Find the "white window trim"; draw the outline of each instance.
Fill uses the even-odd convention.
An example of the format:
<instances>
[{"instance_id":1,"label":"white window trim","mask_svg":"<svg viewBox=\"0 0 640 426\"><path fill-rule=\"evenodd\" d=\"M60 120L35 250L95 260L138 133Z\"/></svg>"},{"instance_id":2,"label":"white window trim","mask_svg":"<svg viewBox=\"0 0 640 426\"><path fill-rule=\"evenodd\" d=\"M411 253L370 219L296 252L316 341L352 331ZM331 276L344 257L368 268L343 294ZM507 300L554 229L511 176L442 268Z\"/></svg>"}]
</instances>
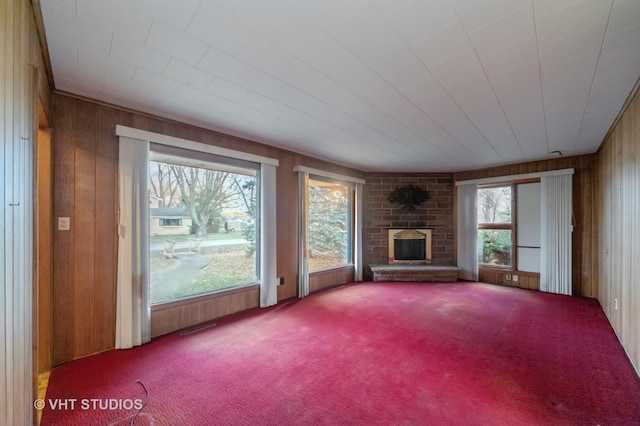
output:
<instances>
[{"instance_id":1,"label":"white window trim","mask_svg":"<svg viewBox=\"0 0 640 426\"><path fill-rule=\"evenodd\" d=\"M299 228L298 232L299 242L299 268L298 266L299 277L298 297L303 298L309 295L309 275L307 259L308 254L307 251L306 231L307 223L307 189L309 177L311 175L328 178L337 181L354 184L355 201L354 212L352 219L353 224L352 249L352 263L328 268L326 270L335 269L353 265L354 271L354 277L355 281L362 281L363 273L362 259L363 255L362 229L363 225L363 186L366 182L364 179L299 165L294 166L293 171L299 173L299 201L298 212Z\"/></svg>"},{"instance_id":2,"label":"white window trim","mask_svg":"<svg viewBox=\"0 0 640 426\"><path fill-rule=\"evenodd\" d=\"M116 125L116 135L136 139L145 140L153 143L208 153L221 156L275 166L279 166L279 160L277 159L215 146L176 137L156 133L120 125Z\"/></svg>"},{"instance_id":3,"label":"white window trim","mask_svg":"<svg viewBox=\"0 0 640 426\"><path fill-rule=\"evenodd\" d=\"M455 184L456 186L472 184L478 185L482 185L496 183L502 183L508 181L514 181L518 180L540 178L546 176L573 175L575 170L571 168L569 169L563 169L544 172L538 172L514 175L500 176L488 178L474 179L470 180L456 181Z\"/></svg>"},{"instance_id":4,"label":"white window trim","mask_svg":"<svg viewBox=\"0 0 640 426\"><path fill-rule=\"evenodd\" d=\"M260 251L259 255L260 261L260 306L265 307L277 304L277 251L276 230L277 226L276 203L276 168L279 164L279 160L272 158L220 147L180 138L165 135L120 125L116 125L116 135L122 138L134 139L147 144L152 143L187 149L256 163L260 163L261 174L260 183L261 202L260 211Z\"/></svg>"},{"instance_id":5,"label":"white window trim","mask_svg":"<svg viewBox=\"0 0 640 426\"><path fill-rule=\"evenodd\" d=\"M351 176L330 172L322 170L299 165L295 165L293 169L294 172L301 172L306 173L309 175L314 175L334 179L340 181L355 183L364 184L367 182L363 179Z\"/></svg>"}]
</instances>

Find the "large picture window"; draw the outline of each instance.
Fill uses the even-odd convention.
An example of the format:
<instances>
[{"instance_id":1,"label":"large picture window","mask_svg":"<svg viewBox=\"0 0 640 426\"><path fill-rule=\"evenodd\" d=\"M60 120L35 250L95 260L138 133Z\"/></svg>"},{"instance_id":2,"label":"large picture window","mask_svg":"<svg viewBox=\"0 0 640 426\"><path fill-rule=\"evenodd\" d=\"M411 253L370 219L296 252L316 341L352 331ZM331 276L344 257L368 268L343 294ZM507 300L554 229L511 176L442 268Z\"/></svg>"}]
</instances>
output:
<instances>
[{"instance_id":1,"label":"large picture window","mask_svg":"<svg viewBox=\"0 0 640 426\"><path fill-rule=\"evenodd\" d=\"M308 181L308 209L307 218L308 228L307 232L308 238L308 270L311 272L348 265L352 263L353 209L354 189L347 184L311 177Z\"/></svg>"},{"instance_id":2,"label":"large picture window","mask_svg":"<svg viewBox=\"0 0 640 426\"><path fill-rule=\"evenodd\" d=\"M512 266L513 231L512 210L512 185L504 186L482 187L478 188L477 199L478 249L478 265L506 267Z\"/></svg>"},{"instance_id":3,"label":"large picture window","mask_svg":"<svg viewBox=\"0 0 640 426\"><path fill-rule=\"evenodd\" d=\"M150 296L152 304L162 303L250 284L256 283L258 279L258 259L256 255L257 233L257 181L259 174L256 168L192 159L185 157L152 152L149 167L150 273Z\"/></svg>"}]
</instances>

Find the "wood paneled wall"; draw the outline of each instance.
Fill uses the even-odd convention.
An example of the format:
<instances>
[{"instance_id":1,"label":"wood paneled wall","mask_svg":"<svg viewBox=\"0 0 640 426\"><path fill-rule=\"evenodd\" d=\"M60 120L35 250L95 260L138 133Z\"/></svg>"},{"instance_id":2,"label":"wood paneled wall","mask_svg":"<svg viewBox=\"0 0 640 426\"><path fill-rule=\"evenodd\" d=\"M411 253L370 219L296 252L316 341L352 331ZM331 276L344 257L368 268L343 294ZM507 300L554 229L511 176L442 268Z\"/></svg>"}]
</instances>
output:
<instances>
[{"instance_id":1,"label":"wood paneled wall","mask_svg":"<svg viewBox=\"0 0 640 426\"><path fill-rule=\"evenodd\" d=\"M595 209L593 207L596 200L595 187L595 168L596 154L562 157L555 159L530 162L489 168L455 173L454 180L459 181L513 175L571 168L576 169L573 178L573 207L576 224L574 228L572 240L573 247L572 262L573 294L575 295L596 298L598 294L598 279L597 223L594 216Z\"/></svg>"},{"instance_id":2,"label":"wood paneled wall","mask_svg":"<svg viewBox=\"0 0 640 426\"><path fill-rule=\"evenodd\" d=\"M346 268L341 268L315 272L309 274L309 291L312 292L335 286L335 285L348 283L354 281L354 267L344 267Z\"/></svg>"},{"instance_id":3,"label":"wood paneled wall","mask_svg":"<svg viewBox=\"0 0 640 426\"><path fill-rule=\"evenodd\" d=\"M525 289L538 290L540 289L540 279L538 273L534 273L518 271L501 271L496 269L480 268L478 282L521 288ZM518 276L517 281L512 280L514 275ZM512 279L507 279L509 274Z\"/></svg>"},{"instance_id":4,"label":"wood paneled wall","mask_svg":"<svg viewBox=\"0 0 640 426\"><path fill-rule=\"evenodd\" d=\"M55 231L54 246L54 365L114 347L117 246L116 224L117 216L117 177L118 143L114 128L117 124L237 150L279 159L276 178L277 216L277 259L278 276L284 277L285 284L277 287L279 300L295 297L297 293L298 240L297 217L298 196L297 178L292 168L297 164L362 178L364 173L262 144L114 107L80 99L57 93L54 98L54 118L53 137L55 166L54 171L54 217L71 217L71 231ZM219 301L198 306L199 315L186 314L183 306L179 304L154 310L154 336L166 332L231 313L228 306ZM255 289L247 288L243 297L237 296L231 304L235 311L256 307Z\"/></svg>"},{"instance_id":5,"label":"wood paneled wall","mask_svg":"<svg viewBox=\"0 0 640 426\"><path fill-rule=\"evenodd\" d=\"M259 287L255 285L250 287L199 297L195 303L191 300L177 301L152 307L151 336L155 337L196 324L203 323L211 319L211 312L216 312L216 318L259 306L260 296Z\"/></svg>"},{"instance_id":6,"label":"wood paneled wall","mask_svg":"<svg viewBox=\"0 0 640 426\"><path fill-rule=\"evenodd\" d=\"M600 246L598 253L600 261L598 298L602 307L639 374L640 374L640 165L640 92L637 92L618 122L599 151L597 161L597 196L594 204L597 209L598 231Z\"/></svg>"},{"instance_id":7,"label":"wood paneled wall","mask_svg":"<svg viewBox=\"0 0 640 426\"><path fill-rule=\"evenodd\" d=\"M53 245L52 241L53 229L52 217L53 205L51 148L50 133L45 130L39 130L38 145L37 174L38 183L37 192L38 205L37 250L37 313L38 319L35 333L37 337L37 374L45 373L51 370L52 366L52 297Z\"/></svg>"},{"instance_id":8,"label":"wood paneled wall","mask_svg":"<svg viewBox=\"0 0 640 426\"><path fill-rule=\"evenodd\" d=\"M34 306L36 299L34 289L37 240L33 229L37 222L33 219L38 206L34 201L34 190L37 186L34 169L37 147L38 96L41 89L43 98L47 98L49 89L45 79L40 88L38 76L42 71L42 52L39 44L31 3L27 0L0 1L0 199L4 201L0 207L0 258L4 259L0 266L0 278L3 282L0 298L0 424L10 425L14 424L27 425L34 422L35 372L37 368L37 355L33 355L37 342L34 338L34 329L38 319Z\"/></svg>"}]
</instances>

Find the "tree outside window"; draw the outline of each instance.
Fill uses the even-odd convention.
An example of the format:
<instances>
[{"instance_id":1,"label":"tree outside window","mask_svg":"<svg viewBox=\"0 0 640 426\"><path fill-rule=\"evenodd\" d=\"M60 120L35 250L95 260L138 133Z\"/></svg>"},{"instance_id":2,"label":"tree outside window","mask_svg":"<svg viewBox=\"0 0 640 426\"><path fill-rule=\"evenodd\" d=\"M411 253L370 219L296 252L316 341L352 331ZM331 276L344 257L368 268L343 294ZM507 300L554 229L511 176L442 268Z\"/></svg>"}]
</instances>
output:
<instances>
[{"instance_id":1,"label":"tree outside window","mask_svg":"<svg viewBox=\"0 0 640 426\"><path fill-rule=\"evenodd\" d=\"M513 231L512 225L512 186L507 186L478 188L477 201L478 243L478 263L482 265L503 266L512 266Z\"/></svg>"},{"instance_id":2,"label":"tree outside window","mask_svg":"<svg viewBox=\"0 0 640 426\"><path fill-rule=\"evenodd\" d=\"M309 179L308 190L308 249L309 257L308 262L309 272L335 267L351 264L352 219L352 188L342 184L313 179Z\"/></svg>"},{"instance_id":3,"label":"tree outside window","mask_svg":"<svg viewBox=\"0 0 640 426\"><path fill-rule=\"evenodd\" d=\"M256 215L258 203L256 188L258 172L254 169L215 163L206 164L210 167L195 167L183 164L177 158L176 162L151 161L149 181L150 215L151 303L161 303L255 283L258 278L258 260L255 254L256 236Z\"/></svg>"}]
</instances>

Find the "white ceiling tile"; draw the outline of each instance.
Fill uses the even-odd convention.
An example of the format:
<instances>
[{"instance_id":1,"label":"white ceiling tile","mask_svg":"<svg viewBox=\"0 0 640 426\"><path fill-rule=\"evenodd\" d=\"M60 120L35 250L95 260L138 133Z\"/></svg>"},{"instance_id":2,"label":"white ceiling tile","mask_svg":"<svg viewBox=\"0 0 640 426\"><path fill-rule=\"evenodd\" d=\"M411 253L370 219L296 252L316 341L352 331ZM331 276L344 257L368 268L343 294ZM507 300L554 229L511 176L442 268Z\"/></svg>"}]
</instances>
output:
<instances>
[{"instance_id":1,"label":"white ceiling tile","mask_svg":"<svg viewBox=\"0 0 640 426\"><path fill-rule=\"evenodd\" d=\"M536 18L542 17L550 14L582 0L533 0L533 5L535 10Z\"/></svg>"},{"instance_id":2,"label":"white ceiling tile","mask_svg":"<svg viewBox=\"0 0 640 426\"><path fill-rule=\"evenodd\" d=\"M549 152L557 150L561 151L565 155L573 155L579 133L580 126L582 121L582 113L573 108L556 108L549 108L549 112L546 116L547 130L549 142Z\"/></svg>"},{"instance_id":3,"label":"white ceiling tile","mask_svg":"<svg viewBox=\"0 0 640 426\"><path fill-rule=\"evenodd\" d=\"M452 0L455 5L457 12L467 31L471 32L491 23L496 20L514 11L530 4L530 0L485 0L481 1L473 0Z\"/></svg>"},{"instance_id":4,"label":"white ceiling tile","mask_svg":"<svg viewBox=\"0 0 640 426\"><path fill-rule=\"evenodd\" d=\"M216 104L217 98L214 96L204 91L193 88L189 86L182 85L179 89L175 96L179 100L200 107L205 108L209 108Z\"/></svg>"},{"instance_id":5,"label":"white ceiling tile","mask_svg":"<svg viewBox=\"0 0 640 426\"><path fill-rule=\"evenodd\" d=\"M406 44L396 35L393 36L376 44L366 49L360 50L354 53L371 68L381 73L395 68L404 66L410 63L418 62L418 60Z\"/></svg>"},{"instance_id":6,"label":"white ceiling tile","mask_svg":"<svg viewBox=\"0 0 640 426\"><path fill-rule=\"evenodd\" d=\"M286 45L286 42L295 43L299 41L305 42L315 34L319 33L320 29L307 18L303 11L296 9L285 7L278 2L273 3L261 2L241 2L234 15L236 21L240 28L254 32L279 45ZM245 41L249 41L253 37L244 37ZM224 32L223 36L230 33L235 30L231 30L228 32ZM298 36L294 39L291 37L292 33ZM237 52L241 47L240 45Z\"/></svg>"},{"instance_id":7,"label":"white ceiling tile","mask_svg":"<svg viewBox=\"0 0 640 426\"><path fill-rule=\"evenodd\" d=\"M612 113L610 109L600 114L585 116L582 126L580 130L578 139L572 151L576 154L593 153L593 146L599 146L605 138L611 123L615 120L617 114Z\"/></svg>"},{"instance_id":8,"label":"white ceiling tile","mask_svg":"<svg viewBox=\"0 0 640 426\"><path fill-rule=\"evenodd\" d=\"M138 0L141 9L150 10L155 21L162 21L170 24L174 27L180 30L186 30L198 10L201 0L182 0L178 1L172 0Z\"/></svg>"},{"instance_id":9,"label":"white ceiling tile","mask_svg":"<svg viewBox=\"0 0 640 426\"><path fill-rule=\"evenodd\" d=\"M410 97L420 108L452 138L476 156L484 157L489 156L494 158L495 154L491 149L489 145L480 133L455 102L440 85L436 80L425 74L423 69L411 69L397 70L395 79L393 81L396 86L405 93L411 93ZM417 74L421 78L415 78Z\"/></svg>"},{"instance_id":10,"label":"white ceiling tile","mask_svg":"<svg viewBox=\"0 0 640 426\"><path fill-rule=\"evenodd\" d=\"M597 55L591 53L577 57L570 57L561 62L553 63L541 62L542 78L545 89L556 90L564 90L571 87L576 88L576 92L582 92L585 87L587 94L592 81L598 59Z\"/></svg>"},{"instance_id":11,"label":"white ceiling tile","mask_svg":"<svg viewBox=\"0 0 640 426\"><path fill-rule=\"evenodd\" d=\"M638 44L636 50L632 51L625 51L615 55L610 55L602 58L598 64L594 81L594 87L604 91L610 87L614 93L618 92L621 85L627 87L627 91L631 89L635 83L634 77L636 77L640 68L639 62L640 60L640 44Z\"/></svg>"},{"instance_id":12,"label":"white ceiling tile","mask_svg":"<svg viewBox=\"0 0 640 426\"><path fill-rule=\"evenodd\" d=\"M534 37L521 43L512 45L506 48L489 55L481 56L481 60L485 70L490 77L508 72L521 67L526 64L530 68L537 69L539 61L538 56L538 46Z\"/></svg>"},{"instance_id":13,"label":"white ceiling tile","mask_svg":"<svg viewBox=\"0 0 640 426\"><path fill-rule=\"evenodd\" d=\"M606 27L589 28L588 30L576 33L552 43L540 46L539 51L540 59L545 65L550 66L557 63L565 61L569 58L574 57L579 57L587 55L595 56L599 55L604 37Z\"/></svg>"},{"instance_id":14,"label":"white ceiling tile","mask_svg":"<svg viewBox=\"0 0 640 426\"><path fill-rule=\"evenodd\" d=\"M627 52L632 52L638 49L640 45L640 24L633 27L628 27L622 30L612 33L608 31L607 32L602 50L602 57L615 56Z\"/></svg>"},{"instance_id":15,"label":"white ceiling tile","mask_svg":"<svg viewBox=\"0 0 640 426\"><path fill-rule=\"evenodd\" d=\"M637 75L637 71L640 67L640 48L632 53L625 53L603 59L599 64L587 104L585 114L576 149L585 150L589 146L599 146L602 140L621 107L625 102L633 85L633 80Z\"/></svg>"},{"instance_id":16,"label":"white ceiling tile","mask_svg":"<svg viewBox=\"0 0 640 426\"><path fill-rule=\"evenodd\" d=\"M623 30L629 27L634 27L639 25L640 21L640 1L636 0L616 0L614 3L607 31L613 33Z\"/></svg>"},{"instance_id":17,"label":"white ceiling tile","mask_svg":"<svg viewBox=\"0 0 640 426\"><path fill-rule=\"evenodd\" d=\"M248 65L241 61L221 51L211 47L206 53L198 65L199 68L215 76L218 76L230 81L238 81L251 69Z\"/></svg>"},{"instance_id":18,"label":"white ceiling tile","mask_svg":"<svg viewBox=\"0 0 640 426\"><path fill-rule=\"evenodd\" d=\"M201 90L207 88L213 79L212 75L193 66L172 58L164 71L163 75L168 78Z\"/></svg>"},{"instance_id":19,"label":"white ceiling tile","mask_svg":"<svg viewBox=\"0 0 640 426\"><path fill-rule=\"evenodd\" d=\"M539 68L526 65L522 66L491 78L493 87L510 125L525 154L531 158L539 158L545 156L548 152L541 82ZM527 98L527 102L521 101Z\"/></svg>"},{"instance_id":20,"label":"white ceiling tile","mask_svg":"<svg viewBox=\"0 0 640 426\"><path fill-rule=\"evenodd\" d=\"M508 14L468 34L476 50L480 56L486 56L514 45L519 44L531 39L535 39L535 31L533 15L533 10L529 4Z\"/></svg>"},{"instance_id":21,"label":"white ceiling tile","mask_svg":"<svg viewBox=\"0 0 640 426\"><path fill-rule=\"evenodd\" d=\"M496 150L499 156L505 160L511 161L518 158L523 159L523 154L492 90L488 85L476 86L450 85L446 88L448 92L469 118L491 146Z\"/></svg>"},{"instance_id":22,"label":"white ceiling tile","mask_svg":"<svg viewBox=\"0 0 640 426\"><path fill-rule=\"evenodd\" d=\"M464 82L471 85L476 79L484 80L484 74L482 66L478 59L474 50L467 50L436 65L430 66L432 73L441 84L446 85L451 83L456 84Z\"/></svg>"},{"instance_id":23,"label":"white ceiling tile","mask_svg":"<svg viewBox=\"0 0 640 426\"><path fill-rule=\"evenodd\" d=\"M255 94L260 90L259 96L265 97L259 100L262 106L266 102L276 102L280 105L271 107L277 109L283 109L290 115L300 116L302 114L324 121L330 118L333 123L340 129L345 125L353 127L358 117L348 117L338 110L333 110L322 101L322 95L318 98L311 97L311 95L303 93L290 86L276 80L269 76L254 71L247 74L242 82L245 87L251 88ZM370 142L375 143L382 135L370 133L373 129L357 125L353 132L360 137L369 137L373 134L377 138ZM376 117L382 115L378 112L374 111L363 102L359 101L367 113L366 121L373 113ZM287 118L282 114L280 118Z\"/></svg>"},{"instance_id":24,"label":"white ceiling tile","mask_svg":"<svg viewBox=\"0 0 640 426\"><path fill-rule=\"evenodd\" d=\"M292 2L297 10L303 13L309 19L323 26L327 26L343 24L350 19L361 13L362 9L370 6L369 0L306 0L302 2Z\"/></svg>"},{"instance_id":25,"label":"white ceiling tile","mask_svg":"<svg viewBox=\"0 0 640 426\"><path fill-rule=\"evenodd\" d=\"M206 91L212 95L226 99L233 100L242 104L244 99L253 92L245 88L240 85L221 78L215 78L207 88Z\"/></svg>"},{"instance_id":26,"label":"white ceiling tile","mask_svg":"<svg viewBox=\"0 0 640 426\"><path fill-rule=\"evenodd\" d=\"M412 48L417 55L428 65L437 64L462 52L469 50L473 47L461 22L457 21L452 24L412 44Z\"/></svg>"},{"instance_id":27,"label":"white ceiling tile","mask_svg":"<svg viewBox=\"0 0 640 426\"><path fill-rule=\"evenodd\" d=\"M269 98L285 106L303 111L306 114L310 114L309 110L300 108L300 103L307 103L305 98L309 98L310 96L300 91L292 86L266 74L266 73L255 70L250 70L240 82L243 87L250 90L255 93Z\"/></svg>"},{"instance_id":28,"label":"white ceiling tile","mask_svg":"<svg viewBox=\"0 0 640 426\"><path fill-rule=\"evenodd\" d=\"M375 4L382 14L386 16L405 6L410 0L371 0L372 3Z\"/></svg>"},{"instance_id":29,"label":"white ceiling tile","mask_svg":"<svg viewBox=\"0 0 640 426\"><path fill-rule=\"evenodd\" d=\"M216 116L218 112L238 118L242 117L250 108L227 99L217 97L215 103L210 111Z\"/></svg>"},{"instance_id":30,"label":"white ceiling tile","mask_svg":"<svg viewBox=\"0 0 640 426\"><path fill-rule=\"evenodd\" d=\"M268 115L284 122L295 122L299 126L306 128L308 132L314 132L327 138L336 138L340 140L346 145L353 145L354 138L345 133L334 128L327 124L317 120L304 112L298 111L264 96L256 94L251 94L253 95L245 99L245 103L250 106L254 111L269 111ZM384 146L377 146L373 145L370 149L381 154L390 154L385 150ZM393 147L398 152L402 152L403 147ZM415 151L411 154L415 155Z\"/></svg>"},{"instance_id":31,"label":"white ceiling tile","mask_svg":"<svg viewBox=\"0 0 640 426\"><path fill-rule=\"evenodd\" d=\"M137 68L133 76L132 84L135 86L147 89L149 92L153 91L157 93L161 93L168 96L174 96L182 86L179 82L151 72L141 68Z\"/></svg>"},{"instance_id":32,"label":"white ceiling tile","mask_svg":"<svg viewBox=\"0 0 640 426\"><path fill-rule=\"evenodd\" d=\"M374 5L368 4L366 6L359 8L355 14L347 19L340 19L339 21L323 22L320 23L324 30L326 31L342 45L352 50L356 50L363 47L376 45L379 41L390 38L395 32L383 15Z\"/></svg>"},{"instance_id":33,"label":"white ceiling tile","mask_svg":"<svg viewBox=\"0 0 640 426\"><path fill-rule=\"evenodd\" d=\"M541 46L552 43L564 38L591 28L595 28L605 26L608 20L611 7L612 0L582 0L548 15L536 18L536 25L538 37L538 41Z\"/></svg>"},{"instance_id":34,"label":"white ceiling tile","mask_svg":"<svg viewBox=\"0 0 640 426\"><path fill-rule=\"evenodd\" d=\"M123 87L128 87L132 82L136 67L133 65L123 61L111 61L105 65L105 73L104 86L105 90L111 91L112 93L116 93Z\"/></svg>"},{"instance_id":35,"label":"white ceiling tile","mask_svg":"<svg viewBox=\"0 0 640 426\"><path fill-rule=\"evenodd\" d=\"M280 69L286 66L292 59L290 55L272 43L256 36L255 38L248 42L236 56L239 59L256 68L264 70L270 74L274 74Z\"/></svg>"},{"instance_id":36,"label":"white ceiling tile","mask_svg":"<svg viewBox=\"0 0 640 426\"><path fill-rule=\"evenodd\" d=\"M387 17L396 30L406 42L412 44L422 39L428 35L436 32L458 21L458 19L455 9L449 0L434 0L430 1L410 0L402 7L392 13Z\"/></svg>"},{"instance_id":37,"label":"white ceiling tile","mask_svg":"<svg viewBox=\"0 0 640 426\"><path fill-rule=\"evenodd\" d=\"M77 4L77 14L79 18L85 21L92 32L100 28L106 28L131 42L139 44L143 44L153 20L150 10L141 7L134 2L126 0L109 0L108 2L91 0L76 0Z\"/></svg>"},{"instance_id":38,"label":"white ceiling tile","mask_svg":"<svg viewBox=\"0 0 640 426\"><path fill-rule=\"evenodd\" d=\"M116 35L113 40L110 52L110 56L116 60L121 60L156 73L161 74L168 64L170 60L169 56L165 55L145 46L131 42Z\"/></svg>"},{"instance_id":39,"label":"white ceiling tile","mask_svg":"<svg viewBox=\"0 0 640 426\"><path fill-rule=\"evenodd\" d=\"M152 25L146 41L145 45L155 50L186 63L193 65L197 64L209 47L204 43L192 37L170 25L156 20Z\"/></svg>"},{"instance_id":40,"label":"white ceiling tile","mask_svg":"<svg viewBox=\"0 0 640 426\"><path fill-rule=\"evenodd\" d=\"M234 55L238 53L254 36L252 32L245 28L230 15L228 11L218 9L218 3L208 1L203 3L188 27L187 32L188 34L205 42L212 46L229 54Z\"/></svg>"},{"instance_id":41,"label":"white ceiling tile","mask_svg":"<svg viewBox=\"0 0 640 426\"><path fill-rule=\"evenodd\" d=\"M80 84L97 88L101 88L103 87L105 75L103 70L87 61L85 61L81 64L63 60L54 59L52 62L52 68L61 75L64 75L66 80L72 80L76 81Z\"/></svg>"},{"instance_id":42,"label":"white ceiling tile","mask_svg":"<svg viewBox=\"0 0 640 426\"><path fill-rule=\"evenodd\" d=\"M49 25L45 27L50 49L55 49L58 55L64 55L67 60L73 59L76 55L71 46L80 46L87 50L94 50L98 54L103 53L108 54L112 38L112 32L104 26L94 26L93 28L85 21L77 16L55 8L52 8L49 13Z\"/></svg>"}]
</instances>

